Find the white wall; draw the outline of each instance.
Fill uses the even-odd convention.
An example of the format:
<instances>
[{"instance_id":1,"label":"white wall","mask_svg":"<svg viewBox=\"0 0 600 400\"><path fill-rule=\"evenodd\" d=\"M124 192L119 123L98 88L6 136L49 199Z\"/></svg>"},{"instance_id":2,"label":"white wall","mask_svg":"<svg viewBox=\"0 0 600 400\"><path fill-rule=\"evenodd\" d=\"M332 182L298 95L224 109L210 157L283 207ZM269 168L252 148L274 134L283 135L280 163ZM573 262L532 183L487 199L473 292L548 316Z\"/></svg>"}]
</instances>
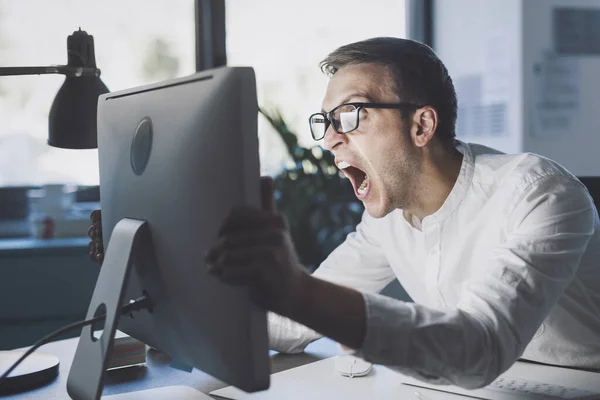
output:
<instances>
[{"instance_id":1,"label":"white wall","mask_svg":"<svg viewBox=\"0 0 600 400\"><path fill-rule=\"evenodd\" d=\"M569 128L544 133L535 122L536 80L533 72L535 64L543 60L543 50L553 48L552 31L552 9L557 6L578 7L593 7L600 10L600 0L524 0L523 5L523 54L524 104L526 105L523 122L524 130L524 150L533 152L547 156L559 162L577 176L600 176L600 56L596 55L576 56L568 57L580 71L579 76L575 75L571 83L579 87L579 108L571 115Z\"/></svg>"},{"instance_id":2,"label":"white wall","mask_svg":"<svg viewBox=\"0 0 600 400\"><path fill-rule=\"evenodd\" d=\"M505 135L495 137L484 130L466 130L472 133L465 136L463 129L458 132L460 140L481 143L509 153L528 151L544 155L558 161L578 176L600 176L600 170L600 70L600 55L568 56L565 62L578 73L567 74L565 80L570 89L576 88L580 92L573 96L577 105L569 112L565 128L547 129L537 122L540 108L536 106L544 97L540 88L548 87L538 75L534 74L534 68L544 65L545 51L553 50L552 11L555 7L593 7L600 10L600 0L436 0L434 4L434 49L447 66L457 88L460 105L468 105L478 98L483 105L499 101L507 102L507 131ZM473 82L480 84L480 91L473 89ZM464 85L465 79L470 80L471 86Z\"/></svg>"},{"instance_id":3,"label":"white wall","mask_svg":"<svg viewBox=\"0 0 600 400\"><path fill-rule=\"evenodd\" d=\"M506 104L506 127L504 134L497 136L487 133L485 129L469 129L472 134L466 135L462 132L457 132L459 139L469 142L481 143L505 152L518 152L522 148L520 119L522 114L521 77L521 60L519 56L522 44L520 39L521 27L520 21L521 7L521 0L436 0L434 12L434 49L448 69L457 89L459 106L473 106L479 99L479 103L485 105L502 103ZM479 86L479 95L474 95L470 89L463 84L467 79Z\"/></svg>"}]
</instances>

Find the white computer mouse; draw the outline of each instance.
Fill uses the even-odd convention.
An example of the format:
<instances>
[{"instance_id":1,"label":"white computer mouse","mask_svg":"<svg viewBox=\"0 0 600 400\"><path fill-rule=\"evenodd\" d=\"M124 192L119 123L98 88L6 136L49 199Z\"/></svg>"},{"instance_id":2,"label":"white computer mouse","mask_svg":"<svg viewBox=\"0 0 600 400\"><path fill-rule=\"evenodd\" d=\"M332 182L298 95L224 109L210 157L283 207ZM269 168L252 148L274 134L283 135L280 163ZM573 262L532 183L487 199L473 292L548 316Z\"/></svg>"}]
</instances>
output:
<instances>
[{"instance_id":1,"label":"white computer mouse","mask_svg":"<svg viewBox=\"0 0 600 400\"><path fill-rule=\"evenodd\" d=\"M360 377L368 375L372 368L372 364L370 362L366 361L361 358L354 356L350 354L343 354L336 357L334 361L336 370L342 375L352 378L355 377Z\"/></svg>"}]
</instances>

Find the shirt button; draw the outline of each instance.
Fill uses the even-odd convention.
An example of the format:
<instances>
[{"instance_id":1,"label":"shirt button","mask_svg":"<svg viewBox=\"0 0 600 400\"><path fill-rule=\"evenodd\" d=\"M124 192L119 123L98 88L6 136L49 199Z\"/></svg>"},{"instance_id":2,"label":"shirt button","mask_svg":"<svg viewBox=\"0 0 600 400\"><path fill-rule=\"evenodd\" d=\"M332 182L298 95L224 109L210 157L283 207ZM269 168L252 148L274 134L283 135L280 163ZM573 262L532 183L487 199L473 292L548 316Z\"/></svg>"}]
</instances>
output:
<instances>
[{"instance_id":1,"label":"shirt button","mask_svg":"<svg viewBox=\"0 0 600 400\"><path fill-rule=\"evenodd\" d=\"M429 254L431 255L435 255L437 253L437 249L435 248L433 248L429 250Z\"/></svg>"}]
</instances>

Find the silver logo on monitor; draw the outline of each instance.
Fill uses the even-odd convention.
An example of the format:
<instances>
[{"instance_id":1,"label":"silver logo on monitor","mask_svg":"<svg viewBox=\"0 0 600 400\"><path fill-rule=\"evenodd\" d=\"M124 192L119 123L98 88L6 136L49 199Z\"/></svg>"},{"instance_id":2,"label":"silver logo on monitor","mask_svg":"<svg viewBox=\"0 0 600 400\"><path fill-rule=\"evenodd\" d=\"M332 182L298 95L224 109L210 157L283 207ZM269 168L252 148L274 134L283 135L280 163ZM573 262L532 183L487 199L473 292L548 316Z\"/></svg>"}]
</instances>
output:
<instances>
[{"instance_id":1,"label":"silver logo on monitor","mask_svg":"<svg viewBox=\"0 0 600 400\"><path fill-rule=\"evenodd\" d=\"M131 147L131 164L133 172L137 175L141 175L144 171L148 163L150 156L152 147L153 131L152 122L149 117L145 117L139 123L134 134Z\"/></svg>"}]
</instances>

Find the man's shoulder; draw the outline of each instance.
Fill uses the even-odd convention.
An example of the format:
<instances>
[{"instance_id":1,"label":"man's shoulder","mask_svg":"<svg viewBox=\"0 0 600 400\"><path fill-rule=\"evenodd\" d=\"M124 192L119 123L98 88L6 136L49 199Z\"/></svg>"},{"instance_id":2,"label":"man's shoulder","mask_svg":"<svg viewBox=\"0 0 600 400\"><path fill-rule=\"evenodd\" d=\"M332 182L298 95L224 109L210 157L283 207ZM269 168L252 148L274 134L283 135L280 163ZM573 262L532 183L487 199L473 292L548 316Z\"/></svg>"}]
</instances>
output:
<instances>
[{"instance_id":1,"label":"man's shoulder","mask_svg":"<svg viewBox=\"0 0 600 400\"><path fill-rule=\"evenodd\" d=\"M568 180L577 180L577 178L564 167L557 162L541 155L529 152L513 154L506 154L482 145L472 144L468 144L473 158L474 170L474 174L473 178L474 182L487 183L504 186L508 184L516 188L522 188L546 177L561 177Z\"/></svg>"}]
</instances>

